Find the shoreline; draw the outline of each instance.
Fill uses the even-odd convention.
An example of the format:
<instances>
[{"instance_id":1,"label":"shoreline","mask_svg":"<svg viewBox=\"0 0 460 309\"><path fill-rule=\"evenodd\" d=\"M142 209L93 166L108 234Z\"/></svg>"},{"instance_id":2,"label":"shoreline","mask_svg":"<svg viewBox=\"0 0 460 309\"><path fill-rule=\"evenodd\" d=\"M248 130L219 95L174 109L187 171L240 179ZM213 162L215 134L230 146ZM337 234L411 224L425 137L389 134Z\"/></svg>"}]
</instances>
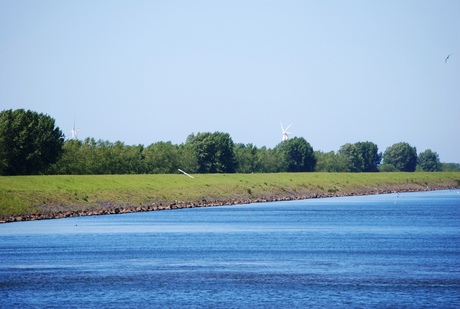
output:
<instances>
[{"instance_id":1,"label":"shoreline","mask_svg":"<svg viewBox=\"0 0 460 309\"><path fill-rule=\"evenodd\" d=\"M345 192L311 192L283 194L266 195L257 197L251 197L232 199L228 199L210 198L197 201L181 201L152 203L151 205L131 205L128 203L122 203L110 201L99 202L99 206L94 209L83 209L47 211L23 214L5 216L0 218L0 224L6 223L41 220L47 220L86 216L93 216L131 213L182 209L187 208L212 207L237 205L257 203L264 203L297 200L354 196L362 196L401 193L449 190L460 189L460 186L444 185L440 185L432 187L424 187L414 184L407 184L403 186L393 185L368 189L364 189L360 188L350 189Z\"/></svg>"}]
</instances>

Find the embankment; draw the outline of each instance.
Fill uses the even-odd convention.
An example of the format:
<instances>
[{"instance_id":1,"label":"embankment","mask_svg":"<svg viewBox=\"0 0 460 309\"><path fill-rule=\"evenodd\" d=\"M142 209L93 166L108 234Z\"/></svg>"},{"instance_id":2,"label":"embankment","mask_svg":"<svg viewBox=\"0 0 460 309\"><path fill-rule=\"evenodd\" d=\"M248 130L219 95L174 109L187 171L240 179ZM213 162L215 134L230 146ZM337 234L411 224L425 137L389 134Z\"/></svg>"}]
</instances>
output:
<instances>
[{"instance_id":1,"label":"embankment","mask_svg":"<svg viewBox=\"0 0 460 309\"><path fill-rule=\"evenodd\" d=\"M109 175L87 176L54 176L0 177L0 223L34 220L97 215L190 208L290 200L376 194L452 189L460 189L460 173L368 173L362 174L340 173L281 173L277 174L229 174L195 175L193 179L182 175Z\"/></svg>"}]
</instances>

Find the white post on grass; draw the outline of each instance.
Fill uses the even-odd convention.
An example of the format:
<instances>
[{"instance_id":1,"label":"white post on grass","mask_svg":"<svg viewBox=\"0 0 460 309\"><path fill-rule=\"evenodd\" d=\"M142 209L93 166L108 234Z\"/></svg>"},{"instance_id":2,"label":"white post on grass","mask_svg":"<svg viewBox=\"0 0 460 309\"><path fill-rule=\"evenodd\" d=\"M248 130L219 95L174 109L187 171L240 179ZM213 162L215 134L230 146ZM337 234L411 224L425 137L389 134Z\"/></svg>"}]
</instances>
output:
<instances>
[{"instance_id":1,"label":"white post on grass","mask_svg":"<svg viewBox=\"0 0 460 309\"><path fill-rule=\"evenodd\" d=\"M191 178L195 178L192 176L180 169L178 169L180 172L187 176Z\"/></svg>"}]
</instances>

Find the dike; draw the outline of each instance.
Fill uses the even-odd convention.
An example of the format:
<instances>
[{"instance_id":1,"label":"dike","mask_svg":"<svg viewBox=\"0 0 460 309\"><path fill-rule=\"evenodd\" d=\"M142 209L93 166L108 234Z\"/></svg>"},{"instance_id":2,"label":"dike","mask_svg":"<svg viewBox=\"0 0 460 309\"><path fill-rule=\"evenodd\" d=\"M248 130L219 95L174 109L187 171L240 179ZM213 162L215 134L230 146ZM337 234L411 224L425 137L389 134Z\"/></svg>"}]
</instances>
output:
<instances>
[{"instance_id":1,"label":"dike","mask_svg":"<svg viewBox=\"0 0 460 309\"><path fill-rule=\"evenodd\" d=\"M93 209L71 210L67 211L63 210L56 211L50 210L39 213L35 213L7 216L0 219L0 223L18 222L25 221L55 219L84 216L93 216L130 213L181 209L188 208L226 206L244 204L273 202L297 200L321 198L327 198L351 196L359 196L385 194L428 191L460 189L458 185L447 184L428 187L415 184L406 184L404 185L391 185L369 189L356 188L356 189L349 188L344 192L335 192L335 193L319 191L315 192L302 192L286 194L271 195L267 192L265 196L243 198L230 200L208 199L203 199L199 201L185 201L163 202L140 206L138 205L127 205L110 202L99 202L99 206Z\"/></svg>"}]
</instances>

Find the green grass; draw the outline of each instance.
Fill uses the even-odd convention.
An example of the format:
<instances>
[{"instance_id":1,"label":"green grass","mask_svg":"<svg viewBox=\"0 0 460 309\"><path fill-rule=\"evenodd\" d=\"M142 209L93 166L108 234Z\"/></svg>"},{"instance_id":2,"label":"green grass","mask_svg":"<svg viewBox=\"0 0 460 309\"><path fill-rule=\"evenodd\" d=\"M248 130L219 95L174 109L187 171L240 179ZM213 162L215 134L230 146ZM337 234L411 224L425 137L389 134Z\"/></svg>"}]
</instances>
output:
<instances>
[{"instance_id":1,"label":"green grass","mask_svg":"<svg viewBox=\"0 0 460 309\"><path fill-rule=\"evenodd\" d=\"M0 177L0 217L57 210L66 211L96 209L105 203L111 203L124 206L138 206L179 201L193 202L205 200L209 202L218 201L257 199L270 197L293 196L335 195L364 193L368 194L377 193L382 190L407 189L411 188L419 190L453 187L460 187L460 173L419 173L287 173L265 174L216 174L194 175L194 180L181 174L173 175L124 175L70 176L18 176Z\"/></svg>"}]
</instances>

